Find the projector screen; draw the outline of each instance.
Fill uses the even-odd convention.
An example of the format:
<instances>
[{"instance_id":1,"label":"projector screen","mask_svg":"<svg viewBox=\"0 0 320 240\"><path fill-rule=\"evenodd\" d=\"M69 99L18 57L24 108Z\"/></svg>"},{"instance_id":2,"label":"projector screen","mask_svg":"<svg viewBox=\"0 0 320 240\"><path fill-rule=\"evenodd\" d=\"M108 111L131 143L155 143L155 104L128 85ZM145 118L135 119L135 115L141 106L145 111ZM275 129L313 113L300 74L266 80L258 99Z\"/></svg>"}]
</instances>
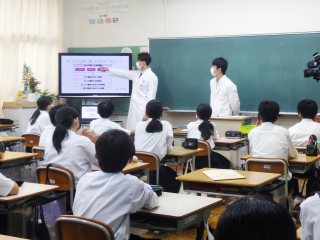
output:
<instances>
[{"instance_id":1,"label":"projector screen","mask_svg":"<svg viewBox=\"0 0 320 240\"><path fill-rule=\"evenodd\" d=\"M76 97L80 96L84 97L119 96L130 96L132 87L132 84L130 80L113 76L108 72L102 72L102 67L112 67L122 69L131 70L132 62L132 54L113 54L79 53L59 53L59 95L66 97Z\"/></svg>"}]
</instances>

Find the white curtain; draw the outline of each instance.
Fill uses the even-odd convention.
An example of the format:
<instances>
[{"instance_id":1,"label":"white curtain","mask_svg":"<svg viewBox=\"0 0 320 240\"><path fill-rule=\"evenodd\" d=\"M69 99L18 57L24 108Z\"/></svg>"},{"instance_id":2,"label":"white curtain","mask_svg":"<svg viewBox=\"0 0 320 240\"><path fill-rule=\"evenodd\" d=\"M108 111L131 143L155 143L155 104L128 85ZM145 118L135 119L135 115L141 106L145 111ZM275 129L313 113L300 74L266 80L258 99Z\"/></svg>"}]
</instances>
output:
<instances>
[{"instance_id":1,"label":"white curtain","mask_svg":"<svg viewBox=\"0 0 320 240\"><path fill-rule=\"evenodd\" d=\"M56 94L58 89L58 54L62 49L62 0L0 0L0 102L14 100L18 90L23 90L22 79L22 74L23 64L30 66L34 75L41 83L39 87L42 89L47 89L51 92Z\"/></svg>"}]
</instances>

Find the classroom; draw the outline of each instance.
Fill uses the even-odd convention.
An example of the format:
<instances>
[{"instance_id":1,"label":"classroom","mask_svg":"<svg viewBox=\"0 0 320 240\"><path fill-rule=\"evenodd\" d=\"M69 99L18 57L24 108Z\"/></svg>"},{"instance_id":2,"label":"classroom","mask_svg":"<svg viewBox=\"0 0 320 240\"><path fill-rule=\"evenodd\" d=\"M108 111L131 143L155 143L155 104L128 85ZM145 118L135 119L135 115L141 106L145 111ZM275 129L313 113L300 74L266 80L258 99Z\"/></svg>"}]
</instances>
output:
<instances>
[{"instance_id":1,"label":"classroom","mask_svg":"<svg viewBox=\"0 0 320 240\"><path fill-rule=\"evenodd\" d=\"M225 1L207 0L0 0L0 144L0 239L263 239L320 239L320 180L319 159L320 118L318 114L320 67L320 41L319 16L320 2L316 0Z\"/></svg>"}]
</instances>

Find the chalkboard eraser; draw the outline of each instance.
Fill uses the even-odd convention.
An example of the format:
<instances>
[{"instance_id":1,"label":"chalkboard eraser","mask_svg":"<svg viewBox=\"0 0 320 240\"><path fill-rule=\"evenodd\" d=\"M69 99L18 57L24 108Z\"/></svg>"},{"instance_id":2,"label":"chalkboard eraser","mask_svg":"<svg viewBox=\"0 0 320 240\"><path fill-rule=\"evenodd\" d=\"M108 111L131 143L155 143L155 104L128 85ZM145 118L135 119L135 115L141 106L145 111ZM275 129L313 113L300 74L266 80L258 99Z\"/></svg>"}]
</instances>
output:
<instances>
[{"instance_id":1,"label":"chalkboard eraser","mask_svg":"<svg viewBox=\"0 0 320 240\"><path fill-rule=\"evenodd\" d=\"M163 110L168 111L171 109L167 106L163 106Z\"/></svg>"}]
</instances>

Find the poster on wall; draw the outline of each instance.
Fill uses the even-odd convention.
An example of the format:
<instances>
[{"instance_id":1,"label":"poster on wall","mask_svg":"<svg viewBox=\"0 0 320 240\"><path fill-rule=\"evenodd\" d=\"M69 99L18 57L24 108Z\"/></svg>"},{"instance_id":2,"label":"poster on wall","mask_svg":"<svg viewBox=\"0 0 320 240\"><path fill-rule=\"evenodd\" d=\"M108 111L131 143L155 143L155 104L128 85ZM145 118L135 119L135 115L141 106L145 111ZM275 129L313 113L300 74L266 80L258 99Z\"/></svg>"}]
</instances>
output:
<instances>
[{"instance_id":1,"label":"poster on wall","mask_svg":"<svg viewBox=\"0 0 320 240\"><path fill-rule=\"evenodd\" d=\"M91 0L84 3L82 3L80 7L80 11L81 13L87 20L88 25L94 26L97 25L113 25L120 24L121 22L121 15L123 14L127 14L129 10L129 5L128 1L118 0L119 1L113 0L115 1L97 0Z\"/></svg>"}]
</instances>

